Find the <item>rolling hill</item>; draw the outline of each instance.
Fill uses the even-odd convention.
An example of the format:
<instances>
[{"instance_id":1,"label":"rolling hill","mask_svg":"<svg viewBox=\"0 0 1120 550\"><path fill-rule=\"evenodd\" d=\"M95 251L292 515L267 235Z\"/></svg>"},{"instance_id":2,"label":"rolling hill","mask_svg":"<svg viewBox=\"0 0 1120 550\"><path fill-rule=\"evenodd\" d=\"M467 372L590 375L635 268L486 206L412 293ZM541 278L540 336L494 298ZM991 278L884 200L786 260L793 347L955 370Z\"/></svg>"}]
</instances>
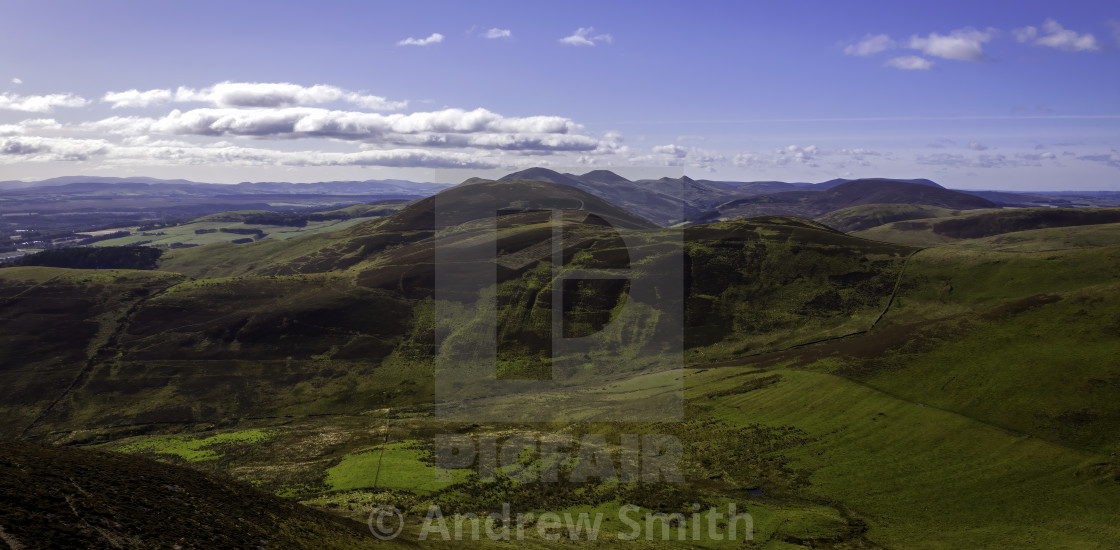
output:
<instances>
[{"instance_id":1,"label":"rolling hill","mask_svg":"<svg viewBox=\"0 0 1120 550\"><path fill-rule=\"evenodd\" d=\"M433 240L437 200L454 207L452 219L471 235L470 220L499 212L498 291L507 296L503 315L509 328L500 336L529 364L548 354L549 300L535 290L547 282L551 255L548 205L566 207L564 256L591 267L617 256L620 232L654 236L666 230L572 187L538 182L485 182L451 189L386 217L332 233L242 245L219 244L167 252L155 272L97 272L101 286L91 286L82 271L19 267L0 271L0 295L11 300L3 315L7 352L19 358L37 356L44 362L6 373L10 393L24 396L6 405L25 422L8 428L30 434L51 426L132 426L163 422L219 422L222 418L316 412L338 414L391 403L424 402L430 382L430 321L434 274ZM684 231L685 339L690 357L715 359L775 349L819 337L866 329L882 311L908 248L857 239L807 221L775 217L692 227ZM61 322L75 317L87 319L66 348L85 363L52 363L62 348L36 338L37 327L50 325L53 314ZM600 323L619 298L566 305L573 323ZM56 297L86 287L103 291L86 293L89 311L57 307ZM63 381L34 376L41 368L72 382L62 398L56 394ZM101 408L99 395L115 386L113 410ZM287 390L313 383L302 397ZM27 324L29 316L41 318L41 324Z\"/></svg>"},{"instance_id":2,"label":"rolling hill","mask_svg":"<svg viewBox=\"0 0 1120 550\"><path fill-rule=\"evenodd\" d=\"M754 517L754 543L762 547L903 548L1106 548L1120 537L1113 516L1120 499L1120 387L1116 363L1120 237L1114 211L990 208L985 200L921 183L859 180L779 199L803 209L847 206L815 221L773 214L664 229L569 182L476 180L413 203L394 214L328 233L240 245L217 244L167 252L155 271L87 270L29 267L0 269L0 409L10 420L0 431L6 437L139 454L232 478L342 516L363 520L374 504L391 503L421 514L431 502L459 512L488 513L503 501L525 510L616 512L624 501L651 511L691 513L693 502L705 507L737 502ZM494 233L494 284L477 291L492 296L499 367L504 377L540 377L550 369L552 312L558 307L566 337L597 333L630 304L649 321L634 331L680 322L685 363L683 421L658 423L578 422L544 426L511 415L505 422L447 422L433 413L436 333L463 334L488 312L437 306L435 237L443 234L454 251L470 251ZM683 443L682 484L572 483L546 484L480 483L471 471L455 469L449 481L435 481L432 434L503 438L520 431L602 435L611 444L633 433L673 434ZM679 240L683 318L659 314L662 297L634 294L626 284L583 282L564 288L562 305L552 303L553 259L575 269L630 269L632 278L663 271L665 251L642 257L632 251L675 234ZM623 373L594 391L637 403L651 402L674 385L667 379ZM639 361L657 351L605 330L623 361ZM932 243L888 242L899 224L917 224ZM893 222L851 235L842 232L895 215L942 216ZM556 395L545 392L510 399L539 408L554 406ZM441 342L465 358L474 352L470 336ZM909 197L940 204L916 207L891 202ZM727 544L703 538L686 544L719 549ZM601 186L621 183L609 173L593 173ZM565 242L554 251L554 220Z\"/></svg>"},{"instance_id":3,"label":"rolling hill","mask_svg":"<svg viewBox=\"0 0 1120 550\"><path fill-rule=\"evenodd\" d=\"M862 204L829 212L814 219L823 224L846 233L868 229L896 221L950 216L961 212L940 207L923 205L907 204Z\"/></svg>"},{"instance_id":4,"label":"rolling hill","mask_svg":"<svg viewBox=\"0 0 1120 550\"><path fill-rule=\"evenodd\" d=\"M727 202L713 209L693 216L690 221L694 223L705 223L713 221L764 215L782 215L815 218L837 210L865 204L901 204L933 206L952 209L994 208L995 203L982 198L928 184L886 179L846 181L822 191L791 191L748 197Z\"/></svg>"},{"instance_id":5,"label":"rolling hill","mask_svg":"<svg viewBox=\"0 0 1120 550\"><path fill-rule=\"evenodd\" d=\"M916 246L952 243L961 240L983 238L1024 231L1053 228L1104 225L1120 223L1120 209L1072 209L1050 208L1027 208L983 212L950 212L948 216L913 218L855 231L857 235L867 238ZM1005 241L1010 244L1015 242L1015 237L1010 237Z\"/></svg>"}]
</instances>

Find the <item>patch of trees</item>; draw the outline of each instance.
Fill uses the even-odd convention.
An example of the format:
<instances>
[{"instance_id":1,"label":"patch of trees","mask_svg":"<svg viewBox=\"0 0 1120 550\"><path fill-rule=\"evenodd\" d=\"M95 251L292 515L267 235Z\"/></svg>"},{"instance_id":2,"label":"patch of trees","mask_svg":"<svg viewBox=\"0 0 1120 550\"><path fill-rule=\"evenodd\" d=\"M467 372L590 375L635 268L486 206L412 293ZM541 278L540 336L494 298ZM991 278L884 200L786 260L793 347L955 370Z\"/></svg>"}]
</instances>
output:
<instances>
[{"instance_id":1,"label":"patch of trees","mask_svg":"<svg viewBox=\"0 0 1120 550\"><path fill-rule=\"evenodd\" d=\"M247 224L272 225L298 227L305 227L308 222L308 216L304 215L279 213L277 212L263 212L261 213L252 213L243 215L243 222Z\"/></svg>"},{"instance_id":2,"label":"patch of trees","mask_svg":"<svg viewBox=\"0 0 1120 550\"><path fill-rule=\"evenodd\" d=\"M978 238L1012 232L1055 227L1064 227L1116 223L1120 223L1120 209L1077 210L1073 209L1048 209L1044 210L1001 211L961 218L955 218L933 223L933 231L938 234L960 239Z\"/></svg>"},{"instance_id":3,"label":"patch of trees","mask_svg":"<svg viewBox=\"0 0 1120 550\"><path fill-rule=\"evenodd\" d=\"M250 238L239 238L241 239L237 239L230 241L234 244L245 244L254 242L254 239Z\"/></svg>"},{"instance_id":4,"label":"patch of trees","mask_svg":"<svg viewBox=\"0 0 1120 550\"><path fill-rule=\"evenodd\" d=\"M193 232L196 234L204 234L213 233L217 232L217 229L197 229Z\"/></svg>"},{"instance_id":5,"label":"patch of trees","mask_svg":"<svg viewBox=\"0 0 1120 550\"><path fill-rule=\"evenodd\" d=\"M220 228L220 232L227 233L245 235L250 235L263 236L264 234L263 230L259 229L251 228Z\"/></svg>"},{"instance_id":6,"label":"patch of trees","mask_svg":"<svg viewBox=\"0 0 1120 550\"><path fill-rule=\"evenodd\" d=\"M75 247L47 250L19 258L5 264L5 266L38 266L80 269L139 269L148 270L155 269L163 251L155 248L135 246L125 247Z\"/></svg>"},{"instance_id":7,"label":"patch of trees","mask_svg":"<svg viewBox=\"0 0 1120 550\"><path fill-rule=\"evenodd\" d=\"M118 231L98 236L93 236L79 240L76 244L80 246L87 245L101 241L117 238L128 236L132 233L128 231Z\"/></svg>"},{"instance_id":8,"label":"patch of trees","mask_svg":"<svg viewBox=\"0 0 1120 550\"><path fill-rule=\"evenodd\" d=\"M318 221L341 220L349 219L354 216L350 214L337 209L336 211L322 212L313 213L307 215L307 219L311 221Z\"/></svg>"}]
</instances>

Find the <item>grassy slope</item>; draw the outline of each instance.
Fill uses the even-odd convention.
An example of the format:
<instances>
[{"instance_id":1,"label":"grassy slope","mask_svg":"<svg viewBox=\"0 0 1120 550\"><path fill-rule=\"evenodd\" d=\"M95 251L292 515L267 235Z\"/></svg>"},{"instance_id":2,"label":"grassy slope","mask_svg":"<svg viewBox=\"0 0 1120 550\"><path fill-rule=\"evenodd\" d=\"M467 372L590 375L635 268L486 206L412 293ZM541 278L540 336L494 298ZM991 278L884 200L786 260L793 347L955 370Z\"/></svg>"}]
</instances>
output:
<instances>
[{"instance_id":1,"label":"grassy slope","mask_svg":"<svg viewBox=\"0 0 1120 550\"><path fill-rule=\"evenodd\" d=\"M887 547L1103 548L1118 537L1110 517L1118 501L1115 433L1120 433L1120 372L1116 371L1120 253L1117 227L1102 225L1011 233L921 251L908 262L894 305L872 333L741 360L782 375L776 384L753 385L738 366L690 373L689 421L679 426L586 428L604 430L676 429L715 463L693 463L696 482L691 488L711 498L749 499L741 489L761 483L767 495L752 502L762 540L774 547L794 542L865 544L857 519L870 526L865 538ZM694 287L694 294L710 305L699 330L719 337L693 342L693 362L782 349L832 329L835 337L865 329L885 304L880 288L860 299L858 281L879 278L892 283L905 250L787 225L720 224L693 230L689 252L710 285ZM243 403L289 399L289 408L272 411L292 418L240 420L239 427L264 426L280 435L258 443L227 442L221 457L197 463L324 506L359 506L346 512L357 517L376 501L420 505L423 497L399 492L423 466L404 448L390 461L403 468L396 492L371 495L367 454L382 441L371 417L358 414L391 402L369 396L420 372L395 352L384 365L370 387L347 377L356 365L328 354L333 344L315 332L295 334L312 378L262 392L226 391L217 377L206 378L212 395L154 388L140 400L157 404L172 398L221 403L222 394ZM154 316L174 325L134 334L137 343L173 344L178 335L205 334L209 320L251 315L261 334L275 334L284 318L320 311L318 319L334 319L363 272L410 258L403 249L359 258L349 272L309 276L230 278L184 283L152 301L173 311L195 313ZM290 252L265 242L244 247L249 265L274 267L328 248L352 255L350 240L372 236L381 226L374 222L343 233L294 240ZM224 342L221 332L177 349L238 355L263 366L250 338ZM421 440L448 426L428 422L422 411L419 419L393 420L392 441ZM803 434L776 448L761 445L748 434L759 425ZM630 396L658 390L659 384L635 383L606 389ZM415 325L397 335L401 350L427 337ZM27 286L57 276L53 271L15 271ZM216 267L191 269L237 270L238 256L231 251ZM326 476L343 464L356 464L334 485ZM875 258L883 262L877 269L856 268L859 256ZM462 503L468 492L437 493L434 497ZM134 359L138 366L176 348L171 346L151 357ZM231 419L231 404L210 413ZM505 430L510 426L479 426L477 432ZM422 388L408 399L420 404L426 394ZM432 311L416 308L418 324ZM304 413L332 412L327 421ZM123 380L110 368L105 382ZM292 363L281 355L269 368ZM92 412L110 403L86 402ZM477 497L496 496L484 486ZM808 304L835 309L807 310Z\"/></svg>"},{"instance_id":2,"label":"grassy slope","mask_svg":"<svg viewBox=\"0 0 1120 550\"><path fill-rule=\"evenodd\" d=\"M315 414L354 414L370 409L430 401L432 378L430 348L433 320L430 298L430 238L369 254L344 271L298 275L209 278L182 282L147 297L130 313L113 344L103 350L74 389L43 420L43 429L66 427L88 429L82 439L111 426L126 430L155 423L224 423L236 418ZM867 330L885 307L908 249L863 241L814 226L780 219L724 223L687 229L692 300L686 307L686 338L689 362L714 361ZM502 343L500 360L520 370L540 362L549 349L550 303L532 298L548 283L547 261L540 267L527 267L498 287ZM571 267L591 267L617 250L616 237L592 224L582 234L581 253L573 255ZM589 297L572 301L573 328L591 327L610 318L617 302ZM503 231L503 244L514 258L524 250L535 250L542 233L537 225L525 224ZM361 238L332 234L298 239L308 250L328 239L345 253ZM623 333L605 332L603 338L614 338L622 357L639 357L643 352ZM249 252L278 250L270 242L245 246ZM378 239L376 221L360 229ZM282 252L302 259L303 249Z\"/></svg>"},{"instance_id":3,"label":"grassy slope","mask_svg":"<svg viewBox=\"0 0 1120 550\"><path fill-rule=\"evenodd\" d=\"M299 236L340 230L370 220L366 218L353 218L345 220L310 221L305 227L253 224L228 221L198 221L181 225L142 232L136 232L129 236L95 242L92 246L125 246L144 241L151 241L145 244L149 246L176 244L174 243L201 245L217 243L228 243L236 239L254 237L254 235L239 234L217 231L222 228L245 229L260 229L266 239L285 240ZM196 230L206 230L215 232L198 234Z\"/></svg>"},{"instance_id":4,"label":"grassy slope","mask_svg":"<svg viewBox=\"0 0 1120 550\"><path fill-rule=\"evenodd\" d=\"M1115 360L1120 351L1120 231L1112 231L1113 246L1064 248L1071 240L1098 239L1107 226L1077 227L1014 233L1020 252L980 252L981 242L973 241L920 252L912 261L903 284L906 289L884 322L901 327L920 319L940 319L915 332L910 343L888 351L872 363L860 363L857 376L896 394L942 406L1003 426L1077 447L1107 453L1120 452L1120 369ZM987 238L989 247L1002 237Z\"/></svg>"},{"instance_id":5,"label":"grassy slope","mask_svg":"<svg viewBox=\"0 0 1120 550\"><path fill-rule=\"evenodd\" d=\"M816 221L843 232L852 232L866 229L897 221L934 218L958 215L962 211L933 206L908 204L865 204L836 210L814 219Z\"/></svg>"},{"instance_id":6,"label":"grassy slope","mask_svg":"<svg viewBox=\"0 0 1120 550\"><path fill-rule=\"evenodd\" d=\"M747 393L711 399L713 416L741 426L753 422L796 426L817 439L786 453L800 466L813 470L811 492L849 508L864 517L871 527L867 538L888 548L1106 548L1120 536L1113 511L1120 497L1120 483L1095 475L1092 466L1099 457L994 427L948 411L898 398L835 376L815 372L785 371L780 383ZM701 395L729 387L728 370L714 370L695 375L693 391Z\"/></svg>"},{"instance_id":7,"label":"grassy slope","mask_svg":"<svg viewBox=\"0 0 1120 550\"><path fill-rule=\"evenodd\" d=\"M1118 535L1108 515L1120 496L1120 437L1120 370L1114 358L1120 355L1120 245L1065 249L1069 243L1102 243L1104 225L1023 232L932 249L919 252L909 263L898 299L878 332L775 359L781 363L817 372L783 373L784 383L732 399L724 415L745 422L764 418L826 436L790 454L815 469L813 489L868 516L868 538L889 547L1106 548ZM1013 236L1019 252L984 252L981 248L1006 243ZM848 375L850 382L825 372Z\"/></svg>"},{"instance_id":8,"label":"grassy slope","mask_svg":"<svg viewBox=\"0 0 1120 550\"><path fill-rule=\"evenodd\" d=\"M1021 233L1037 230L1068 228L1067 235L1080 235L1084 232L1100 233L1096 231L1083 230L1078 227L1097 227L1107 233L1120 222L1120 209L1108 208L1086 209L1036 208L966 211L958 215L899 221L852 232L853 235L864 238L913 246L934 246L965 241L975 241L983 247L987 244L1001 244L999 240L993 241L979 240L1012 233ZM1053 234L1048 234L1046 241L1053 241ZM1021 237L1007 237L1013 242Z\"/></svg>"},{"instance_id":9,"label":"grassy slope","mask_svg":"<svg viewBox=\"0 0 1120 550\"><path fill-rule=\"evenodd\" d=\"M182 275L160 272L120 270L78 270L36 267L20 267L0 270L0 410L8 420L4 428L5 435L14 436L37 420L98 362L107 359L99 352L119 336L122 321L148 298L182 281Z\"/></svg>"},{"instance_id":10,"label":"grassy slope","mask_svg":"<svg viewBox=\"0 0 1120 550\"><path fill-rule=\"evenodd\" d=\"M41 446L24 442L5 441L0 451L0 531L9 547L59 548L256 548L382 548L393 543L379 544L365 533L363 525L302 507L237 482L188 469L123 454Z\"/></svg>"}]
</instances>

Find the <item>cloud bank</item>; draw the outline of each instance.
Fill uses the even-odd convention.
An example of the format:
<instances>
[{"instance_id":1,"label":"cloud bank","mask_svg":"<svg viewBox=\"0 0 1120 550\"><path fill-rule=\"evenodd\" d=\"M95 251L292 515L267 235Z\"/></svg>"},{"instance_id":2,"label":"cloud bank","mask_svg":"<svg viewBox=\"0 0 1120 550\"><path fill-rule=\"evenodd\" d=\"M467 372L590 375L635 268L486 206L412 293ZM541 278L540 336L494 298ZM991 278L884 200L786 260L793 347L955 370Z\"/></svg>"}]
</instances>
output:
<instances>
[{"instance_id":1,"label":"cloud bank","mask_svg":"<svg viewBox=\"0 0 1120 550\"><path fill-rule=\"evenodd\" d=\"M5 93L0 95L0 110L8 110L43 113L51 112L56 107L76 108L88 105L91 101L72 94L56 94L32 96Z\"/></svg>"},{"instance_id":2,"label":"cloud bank","mask_svg":"<svg viewBox=\"0 0 1120 550\"><path fill-rule=\"evenodd\" d=\"M383 97L349 91L333 86L320 84L308 87L290 83L251 83L226 81L204 89L180 87L176 90L160 89L141 91L134 89L121 92L109 92L102 97L102 101L110 103L112 108L141 108L168 103L208 103L218 107L274 108L329 103L335 101L344 101L370 110L389 111L403 109L408 105L408 101L391 101Z\"/></svg>"},{"instance_id":3,"label":"cloud bank","mask_svg":"<svg viewBox=\"0 0 1120 550\"><path fill-rule=\"evenodd\" d=\"M1041 33L1038 28L1031 26L1013 30L1013 34L1020 43L1029 43L1050 47L1069 52L1092 51L1100 50L1101 46L1097 39L1090 33L1079 34L1074 31L1066 29L1054 19L1048 19L1043 23Z\"/></svg>"}]
</instances>

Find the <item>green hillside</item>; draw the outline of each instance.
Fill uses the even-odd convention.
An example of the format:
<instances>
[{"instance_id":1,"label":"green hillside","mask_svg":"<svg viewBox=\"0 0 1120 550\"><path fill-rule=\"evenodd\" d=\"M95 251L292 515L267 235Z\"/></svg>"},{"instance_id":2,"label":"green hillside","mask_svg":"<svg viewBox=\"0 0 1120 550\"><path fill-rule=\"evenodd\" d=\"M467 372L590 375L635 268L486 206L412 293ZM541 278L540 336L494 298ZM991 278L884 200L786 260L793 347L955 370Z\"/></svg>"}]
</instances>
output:
<instances>
[{"instance_id":1,"label":"green hillside","mask_svg":"<svg viewBox=\"0 0 1120 550\"><path fill-rule=\"evenodd\" d=\"M871 228L897 221L944 217L952 215L960 215L962 211L933 206L910 204L865 204L836 210L814 219L818 222L843 232L853 232Z\"/></svg>"},{"instance_id":2,"label":"green hillside","mask_svg":"<svg viewBox=\"0 0 1120 550\"><path fill-rule=\"evenodd\" d=\"M143 246L178 249L218 243L244 243L263 240L287 240L302 236L338 231L399 211L407 203L402 200L387 200L318 212L280 212L261 210L235 210L206 215L188 222L154 228L129 227L118 230L129 234L123 236L101 240L91 243L95 247Z\"/></svg>"},{"instance_id":3,"label":"green hillside","mask_svg":"<svg viewBox=\"0 0 1120 550\"><path fill-rule=\"evenodd\" d=\"M624 503L673 514L735 502L754 517L755 548L1108 548L1120 535L1111 516L1120 501L1120 343L1120 227L1104 213L1052 214L1012 209L971 213L872 205L815 221L773 215L665 230L573 187L535 182L479 181L415 203L392 215L331 232L239 245L219 244L166 252L157 271L87 270L29 267L0 269L1 374L2 436L137 454L241 481L311 507L363 521L375 505L391 504L410 512L405 532L415 539L426 506L438 503L445 511L487 513L505 501L521 510L616 513ZM458 254L485 243L488 216L496 216L494 283L477 291L494 296L499 372L513 378L539 377L551 367L551 318L557 306L567 337L598 334L628 306L649 319L633 330L653 332L667 323L683 323L685 405L682 423L534 423L527 421L448 423L433 412L435 332L445 330L444 352L467 358L473 351L469 330L485 312L436 306L434 238ZM523 484L504 478L485 484L464 468L442 482L434 478L433 435L452 433L503 439L518 431L601 436L616 446L623 434L672 434L682 441L684 483L644 484L600 479L591 483ZM589 390L608 402L648 403L673 391L679 375L625 370L660 353L633 335L603 331L621 365L611 383ZM658 274L671 255L657 244L675 235L682 249L683 320L657 314L665 298L632 291L644 277ZM632 270L630 283L583 281L565 288L564 304L552 304L553 235L565 237L558 256L567 268ZM510 411L549 407L567 396L558 390L489 401L484 405ZM926 212L940 217L896 222L848 235L830 226ZM905 233L897 224L927 223L915 240L861 238ZM596 544L535 538L525 544L546 547ZM739 546L703 537L684 546L722 548ZM542 466L531 453L521 465ZM618 523L605 527L614 544Z\"/></svg>"},{"instance_id":4,"label":"green hillside","mask_svg":"<svg viewBox=\"0 0 1120 550\"><path fill-rule=\"evenodd\" d=\"M963 212L944 219L942 215L928 219L913 219L889 223L852 233L860 237L914 246L932 246L966 240L1041 229L1068 227L1095 226L1120 223L1120 209L1108 208L1080 209L1060 208L1024 208L993 211ZM1070 234L1081 235L1083 230L1076 229ZM1009 237L1006 241L1011 242L1018 237Z\"/></svg>"}]
</instances>

